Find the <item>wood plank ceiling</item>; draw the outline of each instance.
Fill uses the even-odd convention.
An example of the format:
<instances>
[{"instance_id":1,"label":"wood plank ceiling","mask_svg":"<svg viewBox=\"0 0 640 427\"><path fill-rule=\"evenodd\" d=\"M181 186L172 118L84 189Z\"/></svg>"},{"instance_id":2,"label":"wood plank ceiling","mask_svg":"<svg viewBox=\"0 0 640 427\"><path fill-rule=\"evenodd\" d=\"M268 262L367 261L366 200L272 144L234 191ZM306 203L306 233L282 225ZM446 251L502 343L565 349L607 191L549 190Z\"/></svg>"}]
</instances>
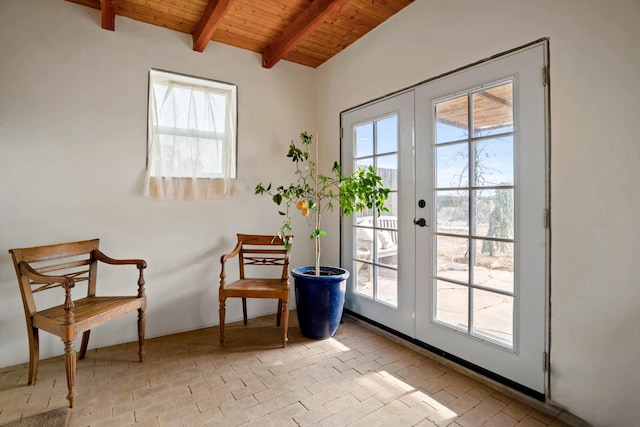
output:
<instances>
[{"instance_id":1,"label":"wood plank ceiling","mask_svg":"<svg viewBox=\"0 0 640 427\"><path fill-rule=\"evenodd\" d=\"M282 59L316 68L331 58L415 0L66 0L71 2L101 10L101 27L108 30L116 30L116 17L119 16L193 35L193 50L202 52L210 40L261 53L263 67L270 68Z\"/></svg>"}]
</instances>

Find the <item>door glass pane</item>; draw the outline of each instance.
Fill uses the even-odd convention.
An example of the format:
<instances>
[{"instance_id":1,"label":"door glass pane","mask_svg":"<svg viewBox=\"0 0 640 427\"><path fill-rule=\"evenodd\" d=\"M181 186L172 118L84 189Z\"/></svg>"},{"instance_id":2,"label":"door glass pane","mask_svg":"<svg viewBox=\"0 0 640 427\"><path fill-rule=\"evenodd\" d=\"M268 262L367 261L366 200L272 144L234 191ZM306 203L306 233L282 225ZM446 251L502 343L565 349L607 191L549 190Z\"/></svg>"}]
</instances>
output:
<instances>
[{"instance_id":1,"label":"door glass pane","mask_svg":"<svg viewBox=\"0 0 640 427\"><path fill-rule=\"evenodd\" d=\"M365 158L356 160L356 168L366 168L370 166L373 166L373 158L371 157L367 157L369 158Z\"/></svg>"},{"instance_id":2,"label":"door glass pane","mask_svg":"<svg viewBox=\"0 0 640 427\"><path fill-rule=\"evenodd\" d=\"M436 251L437 277L454 280L463 283L468 283L468 267L469 248L468 244L469 240L466 238L459 238L447 236L437 236L436 243Z\"/></svg>"},{"instance_id":3,"label":"door glass pane","mask_svg":"<svg viewBox=\"0 0 640 427\"><path fill-rule=\"evenodd\" d=\"M356 281L355 292L368 297L373 298L373 284L371 270L372 272L372 265L365 262L360 261L356 261L355 264L356 277Z\"/></svg>"},{"instance_id":4,"label":"door glass pane","mask_svg":"<svg viewBox=\"0 0 640 427\"><path fill-rule=\"evenodd\" d=\"M513 297L499 294L482 290L473 289L473 312L474 322L473 333L496 341L501 344L513 347Z\"/></svg>"},{"instance_id":5,"label":"door glass pane","mask_svg":"<svg viewBox=\"0 0 640 427\"><path fill-rule=\"evenodd\" d=\"M387 200L384 205L388 210L388 212L383 212L383 216L390 216L397 220L398 204L398 191L391 191Z\"/></svg>"},{"instance_id":6,"label":"door glass pane","mask_svg":"<svg viewBox=\"0 0 640 427\"><path fill-rule=\"evenodd\" d=\"M384 181L384 185L391 190L397 190L398 164L398 158L396 154L386 155L377 157L377 171L378 175L382 177Z\"/></svg>"},{"instance_id":7,"label":"door glass pane","mask_svg":"<svg viewBox=\"0 0 640 427\"><path fill-rule=\"evenodd\" d=\"M397 116L395 115L384 119L376 121L376 128L377 136L376 134L377 143L376 152L381 153L398 152L398 123Z\"/></svg>"},{"instance_id":8,"label":"door glass pane","mask_svg":"<svg viewBox=\"0 0 640 427\"><path fill-rule=\"evenodd\" d=\"M371 260L375 251L374 245L375 239L374 241L375 230L372 228L373 224L369 218L365 217L358 221L358 226L355 227L357 254L357 258Z\"/></svg>"},{"instance_id":9,"label":"door glass pane","mask_svg":"<svg viewBox=\"0 0 640 427\"><path fill-rule=\"evenodd\" d=\"M373 123L367 123L355 127L356 153L356 157L360 157L369 156L373 155L373 145L374 141L373 136Z\"/></svg>"},{"instance_id":10,"label":"door glass pane","mask_svg":"<svg viewBox=\"0 0 640 427\"><path fill-rule=\"evenodd\" d=\"M478 137L503 133L508 132L513 132L513 98L512 81L504 84L476 92L472 95L473 109L473 136Z\"/></svg>"},{"instance_id":11,"label":"door glass pane","mask_svg":"<svg viewBox=\"0 0 640 427\"><path fill-rule=\"evenodd\" d=\"M373 236L372 223L366 218L360 218L355 219L354 235L354 239L356 247L353 272L355 270L355 292L369 297L373 297L372 267L370 263L372 259L374 249L373 244Z\"/></svg>"},{"instance_id":12,"label":"door glass pane","mask_svg":"<svg viewBox=\"0 0 640 427\"><path fill-rule=\"evenodd\" d=\"M505 189L489 190L473 190L472 195L475 201L475 235L481 237L489 237L507 239L513 239L514 235L514 189L510 188ZM493 249L487 253L493 254Z\"/></svg>"},{"instance_id":13,"label":"door glass pane","mask_svg":"<svg viewBox=\"0 0 640 427\"><path fill-rule=\"evenodd\" d=\"M468 101L467 94L447 101L436 103L436 144L466 139L469 136L468 131Z\"/></svg>"},{"instance_id":14,"label":"door glass pane","mask_svg":"<svg viewBox=\"0 0 640 427\"><path fill-rule=\"evenodd\" d=\"M469 156L467 143L461 143L436 147L436 186L439 188L452 188L468 186L468 174Z\"/></svg>"},{"instance_id":15,"label":"door glass pane","mask_svg":"<svg viewBox=\"0 0 640 427\"><path fill-rule=\"evenodd\" d=\"M436 280L436 285L436 320L468 332L468 287L459 285L440 280Z\"/></svg>"},{"instance_id":16,"label":"door glass pane","mask_svg":"<svg viewBox=\"0 0 640 427\"><path fill-rule=\"evenodd\" d=\"M474 268L473 269L473 284L509 292L513 293L514 289L514 262L513 243L500 242L479 239L475 241L476 248Z\"/></svg>"},{"instance_id":17,"label":"door glass pane","mask_svg":"<svg viewBox=\"0 0 640 427\"><path fill-rule=\"evenodd\" d=\"M397 267L398 249L398 241L397 218L394 216L388 216L384 215L377 218L378 227L376 245L377 243L377 263L384 264L390 266Z\"/></svg>"},{"instance_id":18,"label":"door glass pane","mask_svg":"<svg viewBox=\"0 0 640 427\"><path fill-rule=\"evenodd\" d=\"M483 186L514 185L514 154L513 135L506 135L502 137L493 139L485 139L474 142L474 171L474 186Z\"/></svg>"},{"instance_id":19,"label":"door glass pane","mask_svg":"<svg viewBox=\"0 0 640 427\"><path fill-rule=\"evenodd\" d=\"M442 233L459 234L468 235L469 231L469 192L466 190L460 190L458 191L436 191L436 231Z\"/></svg>"},{"instance_id":20,"label":"door glass pane","mask_svg":"<svg viewBox=\"0 0 640 427\"><path fill-rule=\"evenodd\" d=\"M377 282L376 299L381 302L397 307L397 290L398 292L397 270L378 266L376 268Z\"/></svg>"}]
</instances>

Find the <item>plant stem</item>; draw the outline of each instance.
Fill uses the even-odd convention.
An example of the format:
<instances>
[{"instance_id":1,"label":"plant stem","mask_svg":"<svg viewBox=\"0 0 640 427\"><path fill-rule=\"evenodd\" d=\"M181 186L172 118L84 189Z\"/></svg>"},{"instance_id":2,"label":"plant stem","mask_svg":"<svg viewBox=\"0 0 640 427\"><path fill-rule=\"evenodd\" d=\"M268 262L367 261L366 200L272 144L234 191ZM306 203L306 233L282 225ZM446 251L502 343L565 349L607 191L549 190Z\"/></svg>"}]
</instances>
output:
<instances>
[{"instance_id":1,"label":"plant stem","mask_svg":"<svg viewBox=\"0 0 640 427\"><path fill-rule=\"evenodd\" d=\"M316 256L315 263L315 275L318 276L320 275L320 238L318 235L315 239L315 252ZM320 220L320 214L318 210L316 213L316 229L319 229L320 223L319 218Z\"/></svg>"},{"instance_id":2,"label":"plant stem","mask_svg":"<svg viewBox=\"0 0 640 427\"><path fill-rule=\"evenodd\" d=\"M320 230L320 213L321 215L320 197L318 193L318 182L317 171L319 159L319 153L318 149L319 145L319 137L316 133L315 150L315 167L312 172L315 186L315 202L318 208L315 213L315 230ZM315 275L318 276L320 275L320 236L316 235L314 243L315 243Z\"/></svg>"}]
</instances>

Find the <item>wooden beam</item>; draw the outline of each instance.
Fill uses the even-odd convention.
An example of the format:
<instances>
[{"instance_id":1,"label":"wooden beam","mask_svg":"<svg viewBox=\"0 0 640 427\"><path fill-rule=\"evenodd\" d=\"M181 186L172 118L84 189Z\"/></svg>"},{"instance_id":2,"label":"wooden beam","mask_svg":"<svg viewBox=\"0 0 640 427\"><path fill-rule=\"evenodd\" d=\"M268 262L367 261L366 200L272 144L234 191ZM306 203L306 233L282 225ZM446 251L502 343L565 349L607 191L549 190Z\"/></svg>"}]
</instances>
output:
<instances>
[{"instance_id":1,"label":"wooden beam","mask_svg":"<svg viewBox=\"0 0 640 427\"><path fill-rule=\"evenodd\" d=\"M233 0L209 0L209 1L202 16L192 35L193 39L193 51L203 52L206 46L211 39L213 35L230 5Z\"/></svg>"},{"instance_id":2,"label":"wooden beam","mask_svg":"<svg viewBox=\"0 0 640 427\"><path fill-rule=\"evenodd\" d=\"M116 0L100 0L101 9L102 15L102 28L107 30L114 31L115 29L116 4Z\"/></svg>"},{"instance_id":3,"label":"wooden beam","mask_svg":"<svg viewBox=\"0 0 640 427\"><path fill-rule=\"evenodd\" d=\"M262 55L263 68L271 68L289 52L295 48L304 38L344 5L349 0L315 0L288 28L270 45L266 48Z\"/></svg>"}]
</instances>

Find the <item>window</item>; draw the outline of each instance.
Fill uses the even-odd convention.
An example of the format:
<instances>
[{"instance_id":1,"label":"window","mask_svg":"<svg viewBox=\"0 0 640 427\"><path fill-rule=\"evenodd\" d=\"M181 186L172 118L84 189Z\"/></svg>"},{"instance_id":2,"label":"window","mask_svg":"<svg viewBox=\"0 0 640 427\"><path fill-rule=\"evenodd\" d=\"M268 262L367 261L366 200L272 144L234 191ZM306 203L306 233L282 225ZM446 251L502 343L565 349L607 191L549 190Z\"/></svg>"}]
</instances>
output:
<instances>
[{"instance_id":1,"label":"window","mask_svg":"<svg viewBox=\"0 0 640 427\"><path fill-rule=\"evenodd\" d=\"M232 84L156 70L149 71L147 168L144 195L169 200L199 200L225 197L231 194L236 173L236 160L237 86Z\"/></svg>"}]
</instances>

